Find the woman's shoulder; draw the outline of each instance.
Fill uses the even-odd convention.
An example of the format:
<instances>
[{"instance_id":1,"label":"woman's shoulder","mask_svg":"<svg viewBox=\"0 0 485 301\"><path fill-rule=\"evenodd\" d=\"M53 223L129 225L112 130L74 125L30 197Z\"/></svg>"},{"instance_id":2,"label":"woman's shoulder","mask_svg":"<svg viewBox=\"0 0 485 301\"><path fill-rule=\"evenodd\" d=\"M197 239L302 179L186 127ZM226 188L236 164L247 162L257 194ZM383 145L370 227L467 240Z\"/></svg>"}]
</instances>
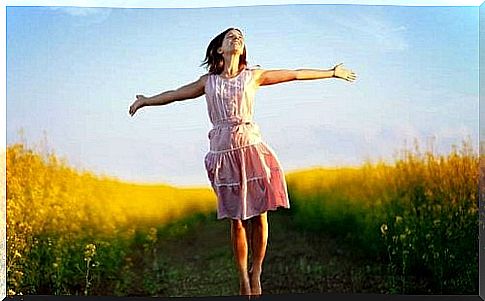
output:
<instances>
[{"instance_id":1,"label":"woman's shoulder","mask_svg":"<svg viewBox=\"0 0 485 301\"><path fill-rule=\"evenodd\" d=\"M256 65L246 68L251 75L252 82L253 81L257 82L261 75L264 71L264 69L262 69L260 65Z\"/></svg>"},{"instance_id":2,"label":"woman's shoulder","mask_svg":"<svg viewBox=\"0 0 485 301\"><path fill-rule=\"evenodd\" d=\"M209 80L211 74L209 73L210 72L206 73L200 76L198 80L197 81L198 85L205 87L207 84Z\"/></svg>"},{"instance_id":3,"label":"woman's shoulder","mask_svg":"<svg viewBox=\"0 0 485 301\"><path fill-rule=\"evenodd\" d=\"M204 74L199 77L199 80L204 82L204 83L212 76L214 76L214 73L208 72Z\"/></svg>"},{"instance_id":4,"label":"woman's shoulder","mask_svg":"<svg viewBox=\"0 0 485 301\"><path fill-rule=\"evenodd\" d=\"M251 66L247 66L245 70L252 75L250 76L252 77L258 77L258 76L262 71L261 66L259 65L253 65Z\"/></svg>"}]
</instances>

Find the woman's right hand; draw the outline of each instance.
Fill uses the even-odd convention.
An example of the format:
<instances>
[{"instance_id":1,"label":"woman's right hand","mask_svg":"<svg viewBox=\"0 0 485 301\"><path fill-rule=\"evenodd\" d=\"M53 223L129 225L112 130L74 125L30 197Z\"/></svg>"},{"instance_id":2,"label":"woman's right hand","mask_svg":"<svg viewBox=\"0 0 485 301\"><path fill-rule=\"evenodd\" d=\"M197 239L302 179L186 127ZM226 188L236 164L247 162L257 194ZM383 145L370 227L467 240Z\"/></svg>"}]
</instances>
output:
<instances>
[{"instance_id":1,"label":"woman's right hand","mask_svg":"<svg viewBox=\"0 0 485 301\"><path fill-rule=\"evenodd\" d=\"M144 106L144 102L146 99L146 97L142 95L136 95L136 101L130 106L129 113L132 117L138 109Z\"/></svg>"}]
</instances>

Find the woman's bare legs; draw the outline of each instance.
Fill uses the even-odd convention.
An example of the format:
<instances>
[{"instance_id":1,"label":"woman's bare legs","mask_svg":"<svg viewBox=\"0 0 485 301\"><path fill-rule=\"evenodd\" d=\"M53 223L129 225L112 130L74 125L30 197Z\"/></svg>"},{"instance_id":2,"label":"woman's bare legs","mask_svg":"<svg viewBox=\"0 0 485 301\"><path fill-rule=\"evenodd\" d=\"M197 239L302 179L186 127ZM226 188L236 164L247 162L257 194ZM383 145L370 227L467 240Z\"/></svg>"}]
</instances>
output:
<instances>
[{"instance_id":1,"label":"woman's bare legs","mask_svg":"<svg viewBox=\"0 0 485 301\"><path fill-rule=\"evenodd\" d=\"M250 281L247 268L248 256L248 239L247 235L248 225L248 220L239 220L231 219L231 239L232 241L234 254L239 274L240 284L240 295L250 295L251 293Z\"/></svg>"},{"instance_id":2,"label":"woman's bare legs","mask_svg":"<svg viewBox=\"0 0 485 301\"><path fill-rule=\"evenodd\" d=\"M250 272L250 277L251 295L261 295L262 293L260 278L267 245L268 233L267 212L265 212L260 215L254 217L250 219L251 223L251 240L252 262L252 266Z\"/></svg>"}]
</instances>

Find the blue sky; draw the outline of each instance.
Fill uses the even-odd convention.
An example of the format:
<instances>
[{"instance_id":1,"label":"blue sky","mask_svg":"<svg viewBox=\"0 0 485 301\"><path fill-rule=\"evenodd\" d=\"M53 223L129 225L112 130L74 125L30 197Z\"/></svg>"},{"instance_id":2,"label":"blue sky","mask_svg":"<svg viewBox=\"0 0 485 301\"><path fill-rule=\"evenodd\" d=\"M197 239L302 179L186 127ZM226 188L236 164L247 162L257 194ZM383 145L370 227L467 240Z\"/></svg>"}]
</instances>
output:
<instances>
[{"instance_id":1,"label":"blue sky","mask_svg":"<svg viewBox=\"0 0 485 301\"><path fill-rule=\"evenodd\" d=\"M478 146L478 7L424 7L337 5L281 5L275 6L169 9L148 9L56 7L7 7L7 145L19 141L18 131L22 127L27 143L36 144L46 132L49 147L74 166L129 181L167 183L178 185L208 185L203 159L208 147L207 132L211 129L204 97L161 107L143 108L132 118L127 111L136 94L151 95L181 86L198 78L205 70L199 67L210 39L229 26L241 27L245 35L250 64L269 69L319 68L326 69L341 62L358 74L358 80L353 83L332 79L289 83L261 88L256 96L255 120L260 126L264 140L274 149L286 171L315 166L357 165L367 158L392 160L395 153L417 138L424 148L429 140L434 140L437 153L449 153L452 144L459 144L467 136Z\"/></svg>"}]
</instances>

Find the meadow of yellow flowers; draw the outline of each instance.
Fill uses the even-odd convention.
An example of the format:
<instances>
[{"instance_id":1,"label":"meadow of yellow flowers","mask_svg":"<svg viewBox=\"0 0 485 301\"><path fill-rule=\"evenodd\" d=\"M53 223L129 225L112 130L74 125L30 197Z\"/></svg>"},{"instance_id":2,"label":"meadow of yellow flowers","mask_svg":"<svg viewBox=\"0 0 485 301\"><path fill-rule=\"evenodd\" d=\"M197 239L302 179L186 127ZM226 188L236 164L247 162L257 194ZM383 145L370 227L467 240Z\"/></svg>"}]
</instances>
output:
<instances>
[{"instance_id":1,"label":"meadow of yellow flowers","mask_svg":"<svg viewBox=\"0 0 485 301\"><path fill-rule=\"evenodd\" d=\"M6 160L7 206L7 285L9 294L27 293L88 294L90 271L95 265L102 265L106 274L115 277L123 264L122 260L128 244L140 231L146 233L153 242L156 236L157 227L187 215L200 212L205 213L213 211L215 207L215 196L209 188L179 189L165 185L145 185L125 183L108 177L99 177L89 172L78 172L52 154L41 154L20 144L7 146ZM70 291L76 282L85 285L78 291ZM101 250L96 249L95 241L102 246Z\"/></svg>"},{"instance_id":2,"label":"meadow of yellow flowers","mask_svg":"<svg viewBox=\"0 0 485 301\"><path fill-rule=\"evenodd\" d=\"M134 241L141 245L152 261L153 270L159 278L160 264L155 246L166 224L197 213L210 214L216 209L215 196L209 188L180 189L164 185L149 185L126 183L113 178L97 176L89 172L76 170L53 154L42 154L21 144L7 146L6 154L7 282L8 294L59 294L88 295L101 288L116 295L123 295L130 281L131 254ZM392 283L393 293L409 293L420 276L432 281L430 285L435 293L476 293L478 289L478 193L479 159L469 142L464 142L461 148L455 148L447 155L436 155L429 151L421 152L418 147L411 151L405 150L393 163L369 162L354 168L314 169L287 174L293 219L301 228L315 233L324 232L349 242L366 256L381 260L387 264Z\"/></svg>"}]
</instances>

